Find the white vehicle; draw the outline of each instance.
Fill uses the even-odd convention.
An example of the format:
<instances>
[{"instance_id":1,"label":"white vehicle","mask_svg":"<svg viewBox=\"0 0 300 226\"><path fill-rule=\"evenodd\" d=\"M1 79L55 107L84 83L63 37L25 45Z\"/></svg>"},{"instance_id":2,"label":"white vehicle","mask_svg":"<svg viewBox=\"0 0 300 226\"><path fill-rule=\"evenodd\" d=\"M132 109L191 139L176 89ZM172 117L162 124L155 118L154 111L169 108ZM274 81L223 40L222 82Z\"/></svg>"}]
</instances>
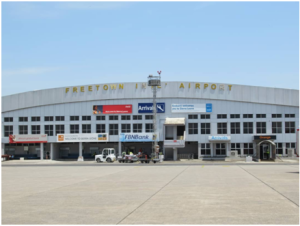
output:
<instances>
[{"instance_id":1,"label":"white vehicle","mask_svg":"<svg viewBox=\"0 0 300 226\"><path fill-rule=\"evenodd\" d=\"M116 159L115 153L115 149L113 148L104 148L102 151L102 153L98 155L95 155L95 161L99 163L100 162L105 162L103 161L110 162L114 162Z\"/></svg>"}]
</instances>

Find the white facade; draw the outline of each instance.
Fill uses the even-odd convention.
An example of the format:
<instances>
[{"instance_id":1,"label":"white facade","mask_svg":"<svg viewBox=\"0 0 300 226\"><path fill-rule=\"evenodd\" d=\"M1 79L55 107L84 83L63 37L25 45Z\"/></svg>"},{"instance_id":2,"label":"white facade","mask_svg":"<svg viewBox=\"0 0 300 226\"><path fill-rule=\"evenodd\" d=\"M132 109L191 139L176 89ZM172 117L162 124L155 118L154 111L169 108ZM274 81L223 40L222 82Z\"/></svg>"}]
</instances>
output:
<instances>
[{"instance_id":1,"label":"white facade","mask_svg":"<svg viewBox=\"0 0 300 226\"><path fill-rule=\"evenodd\" d=\"M157 103L165 103L165 113L159 113L157 118L159 139L162 145L167 133L164 123L166 118L185 118L185 148L178 149L178 154L192 153L201 158L201 144L210 144L211 156L215 155L218 142L212 142L208 136L230 136L230 142L225 142L226 148L226 155L230 155L231 143L239 143L241 147L241 154L243 154L243 143L253 143L253 135L276 135L275 143L282 143L283 155L285 154L286 143L296 143L296 133L286 133L285 128L286 122L294 122L296 130L299 126L299 91L297 90L227 84L196 82L163 82L157 93ZM82 124L91 124L91 133L96 133L96 124L105 124L106 129L105 133L109 133L109 124L119 124L119 133L121 133L122 124L130 124L132 134L134 124L138 123L142 124L142 133L146 132L146 124L151 124L153 120L146 120L144 116L152 114L138 114L138 103L152 103L152 90L144 83L116 83L112 84L100 84L42 90L16 94L2 97L2 144L8 147L9 139L5 135L5 126L13 126L13 134L19 134L19 125L28 125L28 134L31 134L31 125L40 125L40 133L45 135L45 125L65 125L64 134L70 134L70 125L79 124L79 133L82 133ZM93 113L93 105L123 105L132 104L132 113L123 115L131 115L129 120L121 120L120 114L117 121L109 120L109 115L105 115L105 121L98 121ZM212 104L212 112L171 113L171 104L208 104ZM54 127L53 136L48 136L47 150L53 148L53 152L59 152L59 148L66 146L66 144L57 144ZM109 147L113 145L118 150L119 135L109 135L109 142L100 145ZM272 133L272 122L282 122L282 133ZM240 134L231 134L231 122L240 122ZM253 133L244 133L243 122L253 122ZM266 122L266 133L257 133L256 122ZM201 123L210 123L210 134L201 134ZM227 123L227 133L218 134L218 123ZM197 123L198 134L189 134L189 123ZM143 115L141 120L133 120L133 115ZM54 116L54 121L45 121L45 116ZM55 116L64 116L64 121L55 121ZM70 116L79 116L79 121L70 121ZM83 121L81 116L91 116L91 121ZM19 122L19 117L28 117L28 122ZM211 115L209 119L200 119L203 114ZM254 118L243 118L243 114L251 114ZM255 114L265 114L266 118L257 118ZM5 122L6 117L13 117L13 122ZM230 114L238 114L241 118L231 118ZM31 121L31 117L40 117L40 121ZM218 118L218 114L226 114L227 118ZM271 114L280 114L280 118L273 118ZM197 115L197 119L189 119L189 115ZM143 147L148 144L137 144L137 148ZM94 144L85 143L87 148ZM78 150L76 144L70 144L71 150L73 145ZM295 117L285 117L286 113ZM173 131L175 137L176 127ZM168 151L164 149L166 156Z\"/></svg>"}]
</instances>

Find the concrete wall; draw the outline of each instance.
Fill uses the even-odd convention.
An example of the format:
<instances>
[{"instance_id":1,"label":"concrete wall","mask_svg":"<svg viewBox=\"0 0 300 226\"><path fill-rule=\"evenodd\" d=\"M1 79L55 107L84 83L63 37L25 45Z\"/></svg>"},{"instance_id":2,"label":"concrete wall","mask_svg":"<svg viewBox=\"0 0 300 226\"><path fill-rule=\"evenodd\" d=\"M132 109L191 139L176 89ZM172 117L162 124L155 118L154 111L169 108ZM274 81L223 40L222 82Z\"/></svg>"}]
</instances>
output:
<instances>
[{"instance_id":1,"label":"concrete wall","mask_svg":"<svg viewBox=\"0 0 300 226\"><path fill-rule=\"evenodd\" d=\"M22 93L2 97L2 112L6 112L15 110L47 105L60 104L101 100L122 100L123 103L127 99L144 99L151 98L153 94L151 88L147 86L144 89L142 83L123 83L123 88L119 88L119 83L116 83L116 89L112 89L111 84L95 84L91 85L77 86L77 92L73 92L73 87L67 87L41 90ZM162 82L161 88L158 88L157 98L197 98L209 100L221 100L236 101L252 103L275 104L289 106L299 106L299 90L274 88L253 86L249 86L230 84L207 83L207 88L204 87L204 82L199 83L200 85L200 89L196 88L196 82ZM216 89L212 89L212 84L216 85ZM68 92L66 88L70 88ZM223 86L224 90L220 88Z\"/></svg>"}]
</instances>

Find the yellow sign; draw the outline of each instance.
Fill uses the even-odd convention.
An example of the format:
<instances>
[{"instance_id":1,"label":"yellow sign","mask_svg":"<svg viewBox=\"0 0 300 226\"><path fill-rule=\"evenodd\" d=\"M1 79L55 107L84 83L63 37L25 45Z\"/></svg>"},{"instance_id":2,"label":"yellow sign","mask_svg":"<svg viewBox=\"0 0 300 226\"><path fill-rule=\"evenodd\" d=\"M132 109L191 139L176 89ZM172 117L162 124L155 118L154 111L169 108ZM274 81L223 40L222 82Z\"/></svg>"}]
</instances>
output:
<instances>
[{"instance_id":1,"label":"yellow sign","mask_svg":"<svg viewBox=\"0 0 300 226\"><path fill-rule=\"evenodd\" d=\"M88 91L90 92L95 91L93 90L99 91L99 89L106 90L104 91L111 90L124 89L124 84L108 84L110 85L105 84L103 85L95 85L94 87L90 85L88 86L86 91L85 86L75 87L69 88L65 88L65 93L69 93L72 90L73 93L84 92ZM226 88L224 84L218 84L220 85L215 84L211 84L205 83L201 85L200 83L195 83L195 86L192 86L191 83L187 83L186 86L189 89L193 89L191 88L197 89L201 89L203 86L203 89L207 89L209 88L212 90L217 90L217 89L226 91ZM140 86L137 82L135 85L135 89L142 88L142 89L146 89L147 88L147 84L145 83L141 83ZM186 84L180 82L179 89L184 89ZM227 85L227 90L231 91L232 85ZM167 83L165 83L165 88L167 85ZM159 88L161 88L161 86L156 87Z\"/></svg>"}]
</instances>

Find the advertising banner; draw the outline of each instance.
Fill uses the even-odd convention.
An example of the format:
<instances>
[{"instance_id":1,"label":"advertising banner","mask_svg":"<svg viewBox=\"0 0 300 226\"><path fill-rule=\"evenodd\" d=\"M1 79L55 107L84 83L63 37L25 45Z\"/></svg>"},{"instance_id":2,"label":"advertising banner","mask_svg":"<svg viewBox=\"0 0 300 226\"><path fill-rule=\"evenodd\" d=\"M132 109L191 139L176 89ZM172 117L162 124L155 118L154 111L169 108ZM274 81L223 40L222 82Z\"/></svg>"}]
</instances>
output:
<instances>
[{"instance_id":1,"label":"advertising banner","mask_svg":"<svg viewBox=\"0 0 300 226\"><path fill-rule=\"evenodd\" d=\"M131 114L132 112L132 105L93 105L93 114Z\"/></svg>"},{"instance_id":2,"label":"advertising banner","mask_svg":"<svg viewBox=\"0 0 300 226\"><path fill-rule=\"evenodd\" d=\"M9 135L9 143L47 143L47 134L37 134L35 135Z\"/></svg>"},{"instance_id":3,"label":"advertising banner","mask_svg":"<svg viewBox=\"0 0 300 226\"><path fill-rule=\"evenodd\" d=\"M150 133L121 133L119 136L119 141L122 142L152 142L156 140L158 141L158 134Z\"/></svg>"},{"instance_id":4,"label":"advertising banner","mask_svg":"<svg viewBox=\"0 0 300 226\"><path fill-rule=\"evenodd\" d=\"M172 104L171 107L171 112L174 113L203 113L207 112L208 113L212 112L212 105L211 103L207 103L205 104Z\"/></svg>"},{"instance_id":5,"label":"advertising banner","mask_svg":"<svg viewBox=\"0 0 300 226\"><path fill-rule=\"evenodd\" d=\"M153 103L138 103L138 113L153 113ZM165 103L156 103L157 109L156 107L157 113L165 113Z\"/></svg>"},{"instance_id":6,"label":"advertising banner","mask_svg":"<svg viewBox=\"0 0 300 226\"><path fill-rule=\"evenodd\" d=\"M230 141L231 139L231 137L229 136L209 136L209 141Z\"/></svg>"},{"instance_id":7,"label":"advertising banner","mask_svg":"<svg viewBox=\"0 0 300 226\"><path fill-rule=\"evenodd\" d=\"M57 134L57 142L107 142L108 140L108 133L92 133L88 134Z\"/></svg>"}]
</instances>

